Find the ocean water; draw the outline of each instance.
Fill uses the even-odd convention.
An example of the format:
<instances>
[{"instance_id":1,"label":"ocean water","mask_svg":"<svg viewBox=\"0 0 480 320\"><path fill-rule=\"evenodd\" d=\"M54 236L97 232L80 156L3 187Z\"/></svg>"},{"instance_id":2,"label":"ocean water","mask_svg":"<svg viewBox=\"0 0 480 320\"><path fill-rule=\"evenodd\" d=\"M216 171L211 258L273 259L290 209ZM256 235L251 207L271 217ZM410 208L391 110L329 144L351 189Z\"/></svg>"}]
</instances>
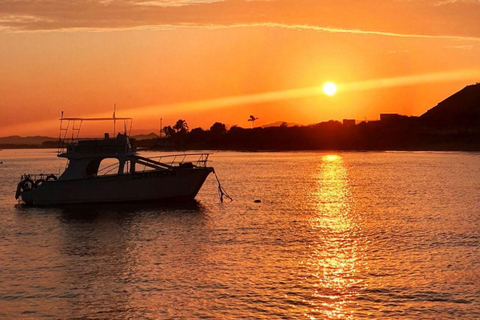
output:
<instances>
[{"instance_id":1,"label":"ocean water","mask_svg":"<svg viewBox=\"0 0 480 320\"><path fill-rule=\"evenodd\" d=\"M59 172L66 164L51 150L2 150L0 154L0 254L0 319L359 319L366 318L389 319L480 319L480 153L397 152L318 152L254 153L217 152L210 157L224 187L235 201L219 203L215 180L211 175L193 203L169 205L133 204L47 208L27 208L17 205L14 195L20 174L27 172Z\"/></svg>"}]
</instances>

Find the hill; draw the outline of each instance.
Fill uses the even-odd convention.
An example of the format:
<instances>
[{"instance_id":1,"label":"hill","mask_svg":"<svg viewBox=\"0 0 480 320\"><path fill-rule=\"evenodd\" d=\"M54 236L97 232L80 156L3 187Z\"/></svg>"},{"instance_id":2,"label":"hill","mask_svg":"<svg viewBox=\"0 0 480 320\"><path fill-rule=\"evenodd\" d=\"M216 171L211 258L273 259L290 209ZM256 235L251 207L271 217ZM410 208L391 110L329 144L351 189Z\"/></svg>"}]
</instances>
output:
<instances>
[{"instance_id":1,"label":"hill","mask_svg":"<svg viewBox=\"0 0 480 320\"><path fill-rule=\"evenodd\" d=\"M480 83L468 86L444 100L420 116L420 119L423 124L433 126L446 128L449 127L462 127L460 126L476 127L480 126Z\"/></svg>"},{"instance_id":2,"label":"hill","mask_svg":"<svg viewBox=\"0 0 480 320\"><path fill-rule=\"evenodd\" d=\"M261 126L262 128L275 127L288 127L301 126L301 125L296 123L290 122L281 121L277 121L277 122L272 123Z\"/></svg>"},{"instance_id":3,"label":"hill","mask_svg":"<svg viewBox=\"0 0 480 320\"><path fill-rule=\"evenodd\" d=\"M148 134L140 134L132 136L135 140L143 140L154 139L158 138L158 135L152 132Z\"/></svg>"},{"instance_id":4,"label":"hill","mask_svg":"<svg viewBox=\"0 0 480 320\"><path fill-rule=\"evenodd\" d=\"M17 135L13 135L15 136L0 137L0 145L35 145L39 146L46 141L56 141L59 139L57 138L42 136L37 136L21 137Z\"/></svg>"}]
</instances>

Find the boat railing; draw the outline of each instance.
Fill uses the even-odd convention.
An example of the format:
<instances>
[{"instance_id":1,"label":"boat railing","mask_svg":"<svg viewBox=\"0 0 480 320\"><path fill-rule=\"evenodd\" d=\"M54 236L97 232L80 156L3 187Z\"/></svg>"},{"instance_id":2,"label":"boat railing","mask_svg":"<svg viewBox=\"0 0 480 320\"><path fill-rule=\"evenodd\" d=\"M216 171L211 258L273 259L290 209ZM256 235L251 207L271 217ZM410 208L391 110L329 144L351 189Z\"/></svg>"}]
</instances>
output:
<instances>
[{"instance_id":1,"label":"boat railing","mask_svg":"<svg viewBox=\"0 0 480 320\"><path fill-rule=\"evenodd\" d=\"M142 157L138 157L139 163L144 165L142 170L137 168L137 172L143 172L158 169L171 169L177 167L183 168L206 167L210 153L184 153L180 154L176 154L162 155L154 157L150 157L146 158Z\"/></svg>"},{"instance_id":2,"label":"boat railing","mask_svg":"<svg viewBox=\"0 0 480 320\"><path fill-rule=\"evenodd\" d=\"M22 183L29 182L33 185L31 186L34 187L41 182L46 181L52 181L57 180L57 175L58 177L59 173L25 173L21 175L20 180Z\"/></svg>"},{"instance_id":3,"label":"boat railing","mask_svg":"<svg viewBox=\"0 0 480 320\"><path fill-rule=\"evenodd\" d=\"M104 175L108 175L113 173L114 174L118 172L119 164L120 163L115 163L104 167L99 170L98 171L97 175L99 176Z\"/></svg>"},{"instance_id":4,"label":"boat railing","mask_svg":"<svg viewBox=\"0 0 480 320\"><path fill-rule=\"evenodd\" d=\"M118 134L120 134L116 129L116 122L123 122L123 133L126 137L130 137L132 128L133 120L132 118L124 118L116 117L114 112L112 118L76 118L78 117L70 118L64 117L62 110L60 121L60 127L58 143L58 148L57 153L60 154L67 152L69 146L77 144L81 140L99 140L97 139L90 139L80 138L80 131L84 122L88 122L105 121L113 122L113 133L112 137L114 137Z\"/></svg>"},{"instance_id":5,"label":"boat railing","mask_svg":"<svg viewBox=\"0 0 480 320\"><path fill-rule=\"evenodd\" d=\"M210 153L185 153L181 154L163 155L155 157L149 157L148 159L173 167L182 165L186 163L191 163L197 167L206 167Z\"/></svg>"},{"instance_id":6,"label":"boat railing","mask_svg":"<svg viewBox=\"0 0 480 320\"><path fill-rule=\"evenodd\" d=\"M21 175L21 179L29 178L33 180L44 179L51 176L55 176L55 178L58 174L58 172L56 173L25 173Z\"/></svg>"},{"instance_id":7,"label":"boat railing","mask_svg":"<svg viewBox=\"0 0 480 320\"><path fill-rule=\"evenodd\" d=\"M181 154L164 155L153 157L143 157L137 156L137 161L140 166L136 168L135 172L142 172L160 169L169 169L177 167L188 167L189 163L193 167L206 167L210 153L185 153ZM99 169L97 175L100 176L115 174L118 172L119 166L119 161L106 166ZM125 172L129 172L127 167Z\"/></svg>"}]
</instances>

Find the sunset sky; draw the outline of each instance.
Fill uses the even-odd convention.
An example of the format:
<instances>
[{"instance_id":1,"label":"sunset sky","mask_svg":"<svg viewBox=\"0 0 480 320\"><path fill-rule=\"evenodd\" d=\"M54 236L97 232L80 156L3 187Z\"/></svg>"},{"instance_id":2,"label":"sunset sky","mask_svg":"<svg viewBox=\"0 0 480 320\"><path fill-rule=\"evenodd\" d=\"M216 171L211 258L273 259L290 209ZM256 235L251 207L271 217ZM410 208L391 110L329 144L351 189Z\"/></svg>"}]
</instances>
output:
<instances>
[{"instance_id":1,"label":"sunset sky","mask_svg":"<svg viewBox=\"0 0 480 320\"><path fill-rule=\"evenodd\" d=\"M410 115L419 115L467 85L480 81L480 0L367 0L357 1L335 0L101 0L64 1L2 0L0 6L0 135L56 135L61 110L68 116L112 116L114 102L117 106L117 115L134 117L134 129L147 131L158 130L160 116L165 126L180 118L186 119L191 128L200 126L208 129L215 121L247 127L250 113L259 118L255 125L284 121L306 124L342 118L377 119L380 112L395 112ZM330 80L340 87L331 98L314 89Z\"/></svg>"}]
</instances>

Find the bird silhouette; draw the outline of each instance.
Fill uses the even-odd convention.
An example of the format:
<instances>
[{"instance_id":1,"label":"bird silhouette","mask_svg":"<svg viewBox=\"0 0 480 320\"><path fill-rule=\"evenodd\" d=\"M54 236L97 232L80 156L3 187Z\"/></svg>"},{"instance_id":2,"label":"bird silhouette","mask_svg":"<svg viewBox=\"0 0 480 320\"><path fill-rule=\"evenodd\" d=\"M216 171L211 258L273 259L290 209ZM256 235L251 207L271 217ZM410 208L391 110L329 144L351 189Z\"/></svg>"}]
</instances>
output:
<instances>
[{"instance_id":1,"label":"bird silhouette","mask_svg":"<svg viewBox=\"0 0 480 320\"><path fill-rule=\"evenodd\" d=\"M247 120L252 122L252 128L254 128L254 126L255 120L259 119L253 115L250 115L249 119Z\"/></svg>"}]
</instances>

